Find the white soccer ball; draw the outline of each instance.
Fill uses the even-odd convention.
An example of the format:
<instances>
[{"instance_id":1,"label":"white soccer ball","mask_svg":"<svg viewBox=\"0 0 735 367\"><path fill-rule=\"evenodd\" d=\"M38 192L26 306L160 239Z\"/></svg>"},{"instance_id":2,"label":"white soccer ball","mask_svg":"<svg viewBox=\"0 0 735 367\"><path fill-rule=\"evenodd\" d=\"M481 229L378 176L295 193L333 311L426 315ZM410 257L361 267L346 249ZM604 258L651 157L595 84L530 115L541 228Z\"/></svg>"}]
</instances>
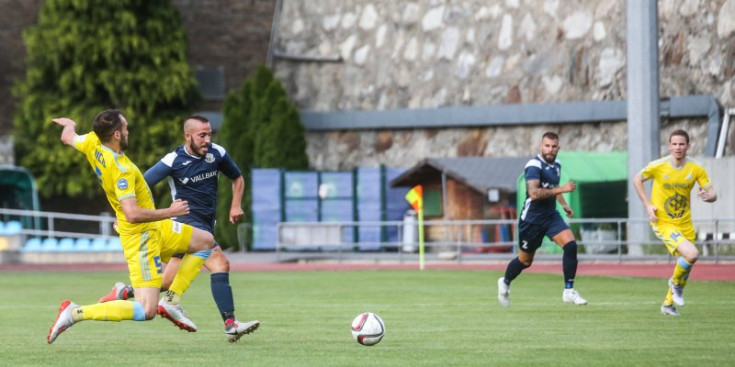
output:
<instances>
[{"instance_id":1,"label":"white soccer ball","mask_svg":"<svg viewBox=\"0 0 735 367\"><path fill-rule=\"evenodd\" d=\"M374 345L381 341L381 340L385 334L385 325L382 319L376 314L370 312L366 312L357 316L353 321L351 327L353 336L358 343L363 345L370 346Z\"/></svg>"}]
</instances>

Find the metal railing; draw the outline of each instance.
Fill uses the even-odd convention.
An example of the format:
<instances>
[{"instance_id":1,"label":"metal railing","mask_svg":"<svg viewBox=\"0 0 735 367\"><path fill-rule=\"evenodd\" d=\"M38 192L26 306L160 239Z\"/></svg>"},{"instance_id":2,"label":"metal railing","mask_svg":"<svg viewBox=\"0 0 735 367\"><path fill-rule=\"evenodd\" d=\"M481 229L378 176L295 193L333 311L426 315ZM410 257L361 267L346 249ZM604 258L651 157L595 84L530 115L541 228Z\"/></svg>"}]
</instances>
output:
<instances>
[{"instance_id":1,"label":"metal railing","mask_svg":"<svg viewBox=\"0 0 735 367\"><path fill-rule=\"evenodd\" d=\"M417 222L404 220L400 221L350 222L282 222L277 224L277 239L274 248L278 257L284 250L291 251L337 252L340 260L343 254L366 251L396 253L401 261L418 250ZM454 220L450 221L424 221L425 245L427 252L452 254L458 263L479 254L495 253L506 257L517 252L516 239L517 220ZM599 256L620 261L636 258L628 252L632 246L642 245L646 257L657 259L671 259L660 240L651 235L645 240L634 243L626 238L628 226L632 223L648 225L646 219L632 220L625 218L607 218L603 219L567 219L581 248L580 255ZM65 237L110 239L117 237L112 228L115 218L108 215L90 215L10 209L0 208L0 220L5 221L33 218L33 223L41 222L41 228L24 228L19 234L25 238ZM717 262L724 260L735 260L735 218L716 218L707 220L695 220L694 225L699 233L695 243L700 250L700 258ZM87 228L87 230L58 230L59 221L85 223L75 226L67 223L66 227ZM557 247L550 245L540 249L540 253Z\"/></svg>"},{"instance_id":2,"label":"metal railing","mask_svg":"<svg viewBox=\"0 0 735 367\"><path fill-rule=\"evenodd\" d=\"M278 257L282 251L337 251L339 261L345 253L369 249L387 252L397 252L401 260L403 254L415 252L418 247L417 230L409 228L417 224L404 221L387 221L383 222L282 222L278 224L276 250ZM517 220L454 220L450 221L424 221L425 243L426 251L448 253L459 262L470 258L479 253L501 253L514 254L518 252L515 239ZM628 226L632 223L648 225L648 219L608 218L594 219L571 219L567 221L575 235L581 254L621 261L637 258L672 259L660 241L652 235L642 240L630 241L626 238ZM735 259L735 218L719 218L710 220L695 220L694 225L699 234L694 243L700 249L700 258L717 262L726 259ZM354 232L370 232L369 228L374 228L373 234L391 230L394 235L390 239L377 241L356 236ZM634 246L641 246L644 256L633 256L629 251ZM542 253L549 249L560 249L549 242L538 251ZM498 230L506 227L504 239L498 240Z\"/></svg>"},{"instance_id":3,"label":"metal railing","mask_svg":"<svg viewBox=\"0 0 735 367\"><path fill-rule=\"evenodd\" d=\"M100 238L109 239L117 237L112 228L112 224L116 218L109 215L87 215L56 212L50 212L10 209L0 208L0 220L7 221L14 220L23 221L24 218L33 218L34 228L23 228L19 234L26 237L38 237L45 238L52 237L56 238L65 237L88 238ZM59 221L72 222L76 222L77 226L71 223L65 227L77 227L94 228L95 230L82 231L80 230L68 231L57 230ZM89 222L93 223L90 227Z\"/></svg>"}]
</instances>

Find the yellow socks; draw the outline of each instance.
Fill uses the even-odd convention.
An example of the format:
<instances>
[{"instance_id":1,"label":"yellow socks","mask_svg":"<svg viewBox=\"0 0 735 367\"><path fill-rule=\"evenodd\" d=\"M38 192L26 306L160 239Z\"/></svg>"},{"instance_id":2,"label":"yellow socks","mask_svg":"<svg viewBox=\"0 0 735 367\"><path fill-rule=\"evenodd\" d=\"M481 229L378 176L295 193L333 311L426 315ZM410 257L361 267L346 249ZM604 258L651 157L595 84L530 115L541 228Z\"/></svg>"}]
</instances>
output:
<instances>
[{"instance_id":1,"label":"yellow socks","mask_svg":"<svg viewBox=\"0 0 735 367\"><path fill-rule=\"evenodd\" d=\"M195 254L186 254L180 263L175 277L169 289L169 291L174 293L180 297L189 287L191 283L199 274L206 258L198 256ZM175 302L179 300L171 300ZM169 295L167 292L167 298Z\"/></svg>"},{"instance_id":2,"label":"yellow socks","mask_svg":"<svg viewBox=\"0 0 735 367\"><path fill-rule=\"evenodd\" d=\"M676 264L672 278L675 285L680 285L684 286L691 270L692 264L688 263L683 257L679 257Z\"/></svg>"},{"instance_id":3,"label":"yellow socks","mask_svg":"<svg viewBox=\"0 0 735 367\"><path fill-rule=\"evenodd\" d=\"M134 303L130 301L117 300L113 301L78 307L72 311L72 318L76 321L88 320L107 321L134 320Z\"/></svg>"}]
</instances>

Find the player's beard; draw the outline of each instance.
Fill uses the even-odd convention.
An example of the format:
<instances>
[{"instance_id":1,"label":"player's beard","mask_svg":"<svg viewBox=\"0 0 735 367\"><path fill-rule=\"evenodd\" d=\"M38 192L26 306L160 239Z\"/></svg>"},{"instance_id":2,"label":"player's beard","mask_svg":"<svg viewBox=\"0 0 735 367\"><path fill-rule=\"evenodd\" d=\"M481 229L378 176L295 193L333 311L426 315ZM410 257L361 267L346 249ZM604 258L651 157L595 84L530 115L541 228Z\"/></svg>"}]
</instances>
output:
<instances>
[{"instance_id":1,"label":"player's beard","mask_svg":"<svg viewBox=\"0 0 735 367\"><path fill-rule=\"evenodd\" d=\"M122 136L120 143L120 147L121 151L126 151L128 147L128 140L126 136Z\"/></svg>"},{"instance_id":2,"label":"player's beard","mask_svg":"<svg viewBox=\"0 0 735 367\"><path fill-rule=\"evenodd\" d=\"M552 153L547 153L549 154L543 154L543 157L546 162L550 164L554 162L555 162L556 155Z\"/></svg>"},{"instance_id":3,"label":"player's beard","mask_svg":"<svg viewBox=\"0 0 735 367\"><path fill-rule=\"evenodd\" d=\"M203 156L204 155L203 148L207 147L207 149L210 145L206 144L199 148L196 147L194 143L193 139L192 139L188 141L189 149L192 153L199 157Z\"/></svg>"}]
</instances>

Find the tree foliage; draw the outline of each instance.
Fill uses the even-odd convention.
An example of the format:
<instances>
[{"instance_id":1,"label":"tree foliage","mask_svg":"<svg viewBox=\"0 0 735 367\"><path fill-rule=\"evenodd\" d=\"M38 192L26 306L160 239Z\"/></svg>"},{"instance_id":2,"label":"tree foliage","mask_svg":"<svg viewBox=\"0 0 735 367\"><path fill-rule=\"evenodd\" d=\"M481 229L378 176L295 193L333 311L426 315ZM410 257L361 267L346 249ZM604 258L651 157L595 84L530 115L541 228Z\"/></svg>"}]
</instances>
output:
<instances>
[{"instance_id":1,"label":"tree foliage","mask_svg":"<svg viewBox=\"0 0 735 367\"><path fill-rule=\"evenodd\" d=\"M59 140L60 128L50 121L52 117L67 116L77 121L77 132L81 134L92 130L92 120L99 111L111 108L121 109L129 122L130 147L127 153L142 170L151 166L181 139L181 119L193 110L200 98L195 79L187 60L187 40L178 12L168 1L128 0L48 0L43 3L37 25L26 30L23 36L27 49L27 71L25 77L14 86L14 93L20 101L14 120L14 135L16 154L19 164L31 170L37 179L40 193L45 197L57 195L91 197L98 192L96 180L91 179L87 162L71 149L63 148Z\"/></svg>"},{"instance_id":2,"label":"tree foliage","mask_svg":"<svg viewBox=\"0 0 735 367\"><path fill-rule=\"evenodd\" d=\"M293 106L281 84L267 67L261 66L244 84L242 88L229 94L224 104L224 120L217 139L223 144L233 159L241 169L245 178L246 188L243 200L243 207L245 214L244 221L252 222L249 168L281 168L291 170L299 170L308 169L308 158L306 151L305 131L299 117L297 109ZM220 186L216 235L219 241L228 244L237 244L236 230L229 224L228 217L232 195L229 184L221 182Z\"/></svg>"}]
</instances>

